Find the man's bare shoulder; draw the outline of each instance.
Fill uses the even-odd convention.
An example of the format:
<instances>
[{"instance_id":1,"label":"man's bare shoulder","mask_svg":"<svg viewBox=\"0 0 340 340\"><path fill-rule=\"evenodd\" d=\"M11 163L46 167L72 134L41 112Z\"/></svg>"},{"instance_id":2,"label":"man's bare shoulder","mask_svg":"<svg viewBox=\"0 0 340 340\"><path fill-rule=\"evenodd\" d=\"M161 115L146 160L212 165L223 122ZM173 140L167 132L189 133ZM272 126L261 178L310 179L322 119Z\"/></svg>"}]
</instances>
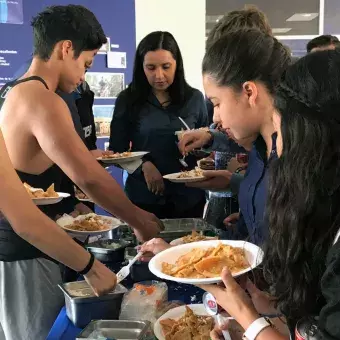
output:
<instances>
[{"instance_id":1,"label":"man's bare shoulder","mask_svg":"<svg viewBox=\"0 0 340 340\"><path fill-rule=\"evenodd\" d=\"M11 108L15 106L20 106L20 112L26 115L41 115L48 114L52 119L53 113L60 115L68 113L68 108L64 100L58 95L54 92L50 90L45 88L41 83L35 82L29 82L27 83L23 83L14 87L14 88L10 90L6 98L6 104L7 108Z\"/></svg>"}]
</instances>

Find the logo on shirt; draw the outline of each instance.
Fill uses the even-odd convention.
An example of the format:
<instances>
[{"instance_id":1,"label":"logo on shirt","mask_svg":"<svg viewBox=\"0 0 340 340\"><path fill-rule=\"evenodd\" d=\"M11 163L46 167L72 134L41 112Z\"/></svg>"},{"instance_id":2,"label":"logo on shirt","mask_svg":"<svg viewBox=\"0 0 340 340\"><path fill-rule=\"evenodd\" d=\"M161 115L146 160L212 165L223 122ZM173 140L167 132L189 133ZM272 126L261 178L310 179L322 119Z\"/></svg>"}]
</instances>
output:
<instances>
[{"instance_id":1,"label":"logo on shirt","mask_svg":"<svg viewBox=\"0 0 340 340\"><path fill-rule=\"evenodd\" d=\"M86 138L90 137L92 133L92 125L88 126L83 128L85 137Z\"/></svg>"}]
</instances>

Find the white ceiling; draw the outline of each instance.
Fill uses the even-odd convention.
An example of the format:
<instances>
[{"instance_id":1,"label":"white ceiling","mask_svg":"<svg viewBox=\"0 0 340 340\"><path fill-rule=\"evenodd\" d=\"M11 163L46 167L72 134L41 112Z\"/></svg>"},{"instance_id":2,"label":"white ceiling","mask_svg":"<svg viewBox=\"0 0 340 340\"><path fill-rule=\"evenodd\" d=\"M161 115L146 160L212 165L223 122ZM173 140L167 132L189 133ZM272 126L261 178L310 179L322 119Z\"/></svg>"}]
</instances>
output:
<instances>
[{"instance_id":1,"label":"white ceiling","mask_svg":"<svg viewBox=\"0 0 340 340\"><path fill-rule=\"evenodd\" d=\"M267 15L272 28L291 28L291 30L286 33L279 33L279 35L318 35L319 23L319 16L310 21L285 21L296 13L319 13L319 0L269 0L206 0L206 12L207 16L215 16L212 18L207 18L213 20L208 20L206 25L207 31L213 27L216 23L216 18L232 10L242 9L247 4L251 4L255 5Z\"/></svg>"}]
</instances>

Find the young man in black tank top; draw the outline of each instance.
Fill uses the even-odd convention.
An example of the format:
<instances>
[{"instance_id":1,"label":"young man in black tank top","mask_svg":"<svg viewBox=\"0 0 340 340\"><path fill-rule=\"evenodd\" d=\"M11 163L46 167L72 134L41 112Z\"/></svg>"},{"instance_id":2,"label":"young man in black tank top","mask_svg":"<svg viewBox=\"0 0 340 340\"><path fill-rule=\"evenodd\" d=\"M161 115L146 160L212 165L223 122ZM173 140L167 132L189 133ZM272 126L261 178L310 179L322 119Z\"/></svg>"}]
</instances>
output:
<instances>
[{"instance_id":1,"label":"young man in black tank top","mask_svg":"<svg viewBox=\"0 0 340 340\"><path fill-rule=\"evenodd\" d=\"M84 79L85 70L91 65L95 55L106 39L104 32L93 14L82 6L71 5L50 7L35 17L32 23L34 31L34 56L32 64L28 71L18 83L5 85L1 91L0 98L3 103L1 110L1 127L11 161L21 177L37 183L53 181L55 175L54 168L56 164L89 196L98 204L133 227L139 240L147 240L157 235L161 227L161 222L152 215L134 206L127 198L119 186L112 178L95 160L75 131L66 104L54 91L58 88L65 92L72 92ZM92 265L88 253L77 245L62 231L45 217L31 212L35 209L33 203L21 204L27 198L15 175L11 174L11 181L1 180L0 192L6 193L6 198L0 199L0 207L10 223L0 220L0 232L11 237L0 237L0 290L5 293L0 297L1 313L0 318L7 340L44 339L58 312L62 299L58 296L56 284L59 280L55 265L46 255L63 263L78 271ZM115 285L115 276L96 260L86 278L98 293L104 293ZM17 187L16 192L17 196L7 194L15 183ZM0 172L4 171L6 162L1 157L1 166ZM45 228L41 228L41 221L44 217ZM26 225L22 225L23 217L26 217ZM0 138L0 148L5 146ZM15 204L17 211L12 211ZM20 237L16 238L16 232Z\"/></svg>"}]
</instances>

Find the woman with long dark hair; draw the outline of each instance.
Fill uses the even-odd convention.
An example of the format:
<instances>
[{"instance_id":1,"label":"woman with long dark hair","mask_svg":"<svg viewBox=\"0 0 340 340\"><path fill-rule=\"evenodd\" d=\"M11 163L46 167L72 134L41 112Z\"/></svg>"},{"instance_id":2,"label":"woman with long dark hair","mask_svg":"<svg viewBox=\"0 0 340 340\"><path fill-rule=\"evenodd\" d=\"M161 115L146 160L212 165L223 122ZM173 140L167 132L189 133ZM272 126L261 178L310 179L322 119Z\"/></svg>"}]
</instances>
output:
<instances>
[{"instance_id":1,"label":"woman with long dark hair","mask_svg":"<svg viewBox=\"0 0 340 340\"><path fill-rule=\"evenodd\" d=\"M184 122L191 128L203 127L208 125L207 111L202 93L196 89L189 86L185 79L183 61L179 47L173 36L167 32L153 32L146 36L140 43L136 52L132 82L127 89L122 92L117 99L111 126L110 143L109 148L117 152L123 152L129 150L131 145L133 151L150 151L148 155L143 158L143 164L133 173L128 175L125 184L125 190L128 196L136 205L156 214L159 218L194 217L202 217L205 200L204 192L198 189L185 187L184 185L165 182L162 176L166 174L182 171L183 167L180 161L182 157L176 145L177 139L174 132L186 129ZM188 169L194 168L197 160L192 156L188 156L184 161L189 165Z\"/></svg>"},{"instance_id":2,"label":"woman with long dark hair","mask_svg":"<svg viewBox=\"0 0 340 340\"><path fill-rule=\"evenodd\" d=\"M259 313L266 314L277 311L286 317L289 327L293 331L298 321L305 317L318 317L316 324L318 331L312 330L319 339L340 339L340 243L338 239L340 226L340 57L339 51L324 51L309 55L299 60L286 71L284 78L275 91L266 93L270 99L266 106L272 110L274 126L277 132L277 152L279 159L273 161L270 167L269 194L267 199L269 232L265 250L263 266L265 279L270 286L270 296L258 290L252 283L247 282L246 289L252 298L236 283L227 268L221 273L225 287L211 286L202 287L215 295L219 304L229 312L245 330L245 339L268 340L289 339L273 328ZM233 122L225 107L225 99L229 98L228 103L234 98L241 102L246 95L250 99L252 95L252 87L247 85L249 78L243 78L239 72L237 76L243 86L238 86L221 75L226 73L228 69L238 71L240 66L240 51L234 51L235 57L224 58L226 50L230 53L229 44L236 39L241 40L245 33L253 47L249 49L245 48L248 60L256 55L264 60L268 52L268 43L279 44L274 38L266 37L267 45L260 38L263 33L245 32L240 31L226 36L209 49L204 61L203 68L207 95L219 101L221 118L225 127ZM213 332L212 337L216 339L218 334Z\"/></svg>"}]
</instances>

